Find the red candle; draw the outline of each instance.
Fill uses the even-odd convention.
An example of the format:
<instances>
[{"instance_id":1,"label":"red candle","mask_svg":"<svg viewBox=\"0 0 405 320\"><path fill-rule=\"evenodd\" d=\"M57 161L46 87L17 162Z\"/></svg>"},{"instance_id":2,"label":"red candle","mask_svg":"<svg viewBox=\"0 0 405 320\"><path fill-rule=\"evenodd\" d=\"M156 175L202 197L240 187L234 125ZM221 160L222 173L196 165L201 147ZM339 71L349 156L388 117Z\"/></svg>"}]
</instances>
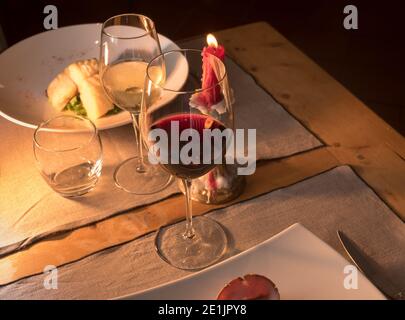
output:
<instances>
[{"instance_id":1,"label":"red candle","mask_svg":"<svg viewBox=\"0 0 405 320\"><path fill-rule=\"evenodd\" d=\"M202 53L203 66L202 85L202 89L212 88L206 91L203 91L201 98L203 103L209 110L211 106L220 102L223 98L220 86L215 84L219 82L216 75L213 67L213 63L215 63L215 59L212 58L212 55L218 58L223 62L225 55L225 51L224 47L218 44L216 38L211 34L207 34L207 44L209 45L204 47Z\"/></svg>"},{"instance_id":2,"label":"red candle","mask_svg":"<svg viewBox=\"0 0 405 320\"><path fill-rule=\"evenodd\" d=\"M225 51L224 47L218 44L216 38L211 34L207 34L207 44L209 45L204 47L202 53L203 66L202 85L202 89L212 88L202 92L201 99L204 105L209 109L214 105L220 102L223 98L220 86L215 84L219 82L213 67L213 63L215 62L215 59L211 59L213 55L223 61L225 57ZM214 173L214 169L207 174L206 187L210 192L216 192L217 188L216 178Z\"/></svg>"}]
</instances>

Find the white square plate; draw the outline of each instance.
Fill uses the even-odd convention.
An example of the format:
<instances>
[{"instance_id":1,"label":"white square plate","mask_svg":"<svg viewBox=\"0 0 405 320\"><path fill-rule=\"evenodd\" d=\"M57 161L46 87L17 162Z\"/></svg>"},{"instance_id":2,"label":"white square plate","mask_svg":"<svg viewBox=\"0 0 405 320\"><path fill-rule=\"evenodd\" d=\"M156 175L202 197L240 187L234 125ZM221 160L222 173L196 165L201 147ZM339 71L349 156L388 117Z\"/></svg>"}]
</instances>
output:
<instances>
[{"instance_id":1,"label":"white square plate","mask_svg":"<svg viewBox=\"0 0 405 320\"><path fill-rule=\"evenodd\" d=\"M258 274L266 276L274 282L278 288L282 299L385 299L381 292L358 271L358 289L345 289L344 280L347 275L344 271L344 267L351 264L337 252L301 225L295 224L266 241L258 245L213 266L181 279L134 294L121 297L121 299L156 299L181 300L216 299L218 293L224 286L234 278L248 274Z\"/></svg>"}]
</instances>

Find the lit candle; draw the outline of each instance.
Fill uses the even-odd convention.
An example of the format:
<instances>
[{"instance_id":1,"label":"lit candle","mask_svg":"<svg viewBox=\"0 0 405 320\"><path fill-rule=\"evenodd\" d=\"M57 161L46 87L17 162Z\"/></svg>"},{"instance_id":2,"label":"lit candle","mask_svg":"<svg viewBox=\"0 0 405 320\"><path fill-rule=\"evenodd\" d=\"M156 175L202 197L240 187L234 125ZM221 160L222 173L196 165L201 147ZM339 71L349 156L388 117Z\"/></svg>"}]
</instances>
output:
<instances>
[{"instance_id":1,"label":"lit candle","mask_svg":"<svg viewBox=\"0 0 405 320\"><path fill-rule=\"evenodd\" d=\"M219 102L223 99L220 86L216 85L218 82L217 76L215 72L213 67L214 59L212 59L212 55L218 58L223 62L225 55L225 50L223 46L219 45L216 39L212 34L208 34L206 40L207 38L207 46L203 47L202 56L203 62L202 89L206 89L212 87L214 88L203 92L203 98L205 106L209 109L213 105L217 104Z\"/></svg>"},{"instance_id":2,"label":"lit candle","mask_svg":"<svg viewBox=\"0 0 405 320\"><path fill-rule=\"evenodd\" d=\"M203 64L202 89L206 89L212 87L212 89L203 92L203 99L206 106L209 109L214 105L220 102L223 98L220 86L215 84L219 82L213 67L214 59L212 59L212 55L218 57L222 62L225 57L225 50L223 46L219 45L214 35L208 33L206 40L208 45L203 48L202 54ZM205 184L206 188L209 193L215 193L218 188L216 177L218 170L214 169L207 174Z\"/></svg>"}]
</instances>

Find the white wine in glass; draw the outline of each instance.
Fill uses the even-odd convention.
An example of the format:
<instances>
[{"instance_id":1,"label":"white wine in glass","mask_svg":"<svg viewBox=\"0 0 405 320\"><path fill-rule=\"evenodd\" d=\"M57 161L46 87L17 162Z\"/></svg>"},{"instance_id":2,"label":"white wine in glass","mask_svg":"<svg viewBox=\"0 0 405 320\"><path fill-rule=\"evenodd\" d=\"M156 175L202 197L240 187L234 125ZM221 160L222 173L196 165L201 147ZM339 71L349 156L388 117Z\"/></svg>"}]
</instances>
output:
<instances>
[{"instance_id":1,"label":"white wine in glass","mask_svg":"<svg viewBox=\"0 0 405 320\"><path fill-rule=\"evenodd\" d=\"M104 71L102 79L103 85L110 94L115 102L124 109L132 113L139 113L142 96L146 70L148 63L143 61L119 61L107 66ZM156 67L152 72L156 73L156 77L160 74L163 79L163 73L161 68ZM157 98L157 94L148 96L155 99ZM151 90L156 91L155 86Z\"/></svg>"}]
</instances>

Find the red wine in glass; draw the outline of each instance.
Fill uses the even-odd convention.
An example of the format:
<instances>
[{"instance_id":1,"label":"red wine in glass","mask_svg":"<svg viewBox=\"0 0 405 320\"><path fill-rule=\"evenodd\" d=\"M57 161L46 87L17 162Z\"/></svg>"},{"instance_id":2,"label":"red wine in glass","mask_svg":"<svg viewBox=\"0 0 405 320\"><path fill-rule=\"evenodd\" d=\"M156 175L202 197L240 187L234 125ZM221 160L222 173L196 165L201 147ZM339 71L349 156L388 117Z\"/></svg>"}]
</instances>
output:
<instances>
[{"instance_id":1,"label":"red wine in glass","mask_svg":"<svg viewBox=\"0 0 405 320\"><path fill-rule=\"evenodd\" d=\"M180 113L163 118L156 122L151 127L151 129L162 129L167 133L168 139L168 148L167 152L168 156L168 164L162 164L163 168L173 175L183 179L194 179L204 175L214 168L215 165L214 160L215 153L214 152L215 147L214 142L214 138L206 138L211 141L204 141L203 130L206 129L210 130L219 129L221 132L227 128L217 120L207 115L201 114ZM179 152L190 141L180 141L179 137L183 131L189 129L193 129L198 132L200 139L200 148L199 161L192 162L189 164L184 163L179 155L176 155L175 159L179 159L178 163L172 163L172 152ZM207 144L207 143L211 144L211 152L210 157L211 161L207 164L203 163L204 147L204 143ZM172 123L178 122L179 136L172 136ZM179 150L172 150L171 145L178 142ZM222 140L222 155L224 155L226 143ZM172 139L179 139L179 141L174 142Z\"/></svg>"}]
</instances>

